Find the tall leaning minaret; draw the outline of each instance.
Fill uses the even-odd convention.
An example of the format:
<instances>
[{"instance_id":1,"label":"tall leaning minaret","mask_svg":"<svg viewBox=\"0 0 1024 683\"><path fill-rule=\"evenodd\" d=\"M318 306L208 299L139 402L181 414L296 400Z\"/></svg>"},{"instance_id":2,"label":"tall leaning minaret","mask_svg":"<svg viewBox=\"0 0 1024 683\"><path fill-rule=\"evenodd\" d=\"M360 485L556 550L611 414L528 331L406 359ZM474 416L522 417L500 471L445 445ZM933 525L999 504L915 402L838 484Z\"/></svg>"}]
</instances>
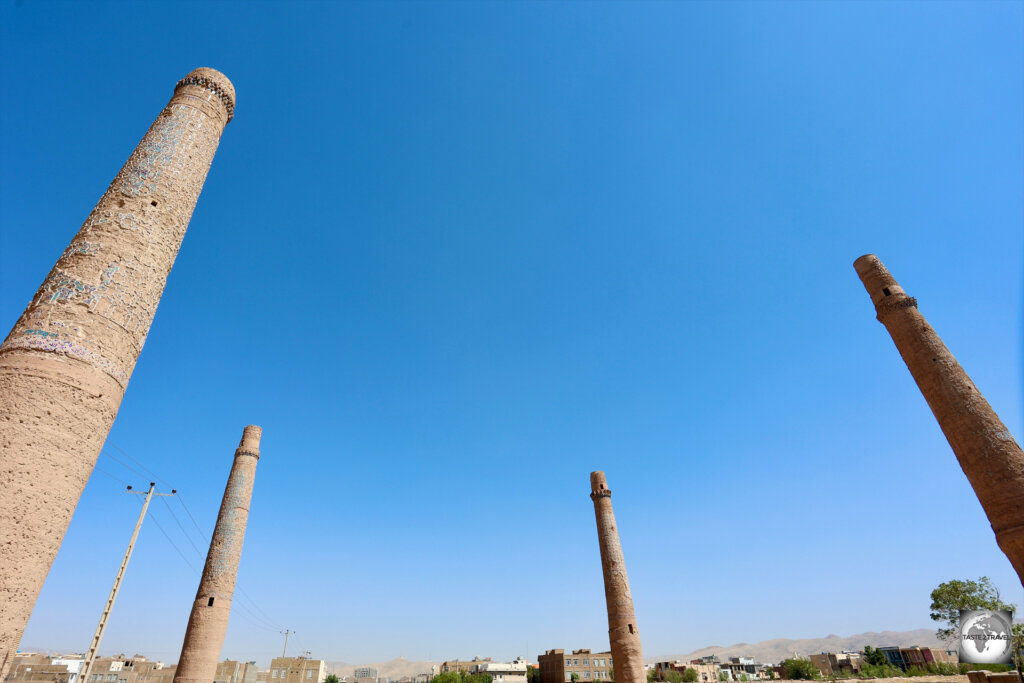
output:
<instances>
[{"instance_id":1,"label":"tall leaning minaret","mask_svg":"<svg viewBox=\"0 0 1024 683\"><path fill-rule=\"evenodd\" d=\"M262 431L260 427L251 425L244 428L242 439L236 451L203 572L190 616L181 653L172 683L212 683L216 674L217 664L228 624L234 589L246 528Z\"/></svg>"},{"instance_id":2,"label":"tall leaning minaret","mask_svg":"<svg viewBox=\"0 0 1024 683\"><path fill-rule=\"evenodd\" d=\"M626 569L611 501L611 491L607 486L605 475L601 470L590 473L592 490L591 497L594 503L602 564L609 624L609 637L616 683L647 683L640 641Z\"/></svg>"},{"instance_id":3,"label":"tall leaning minaret","mask_svg":"<svg viewBox=\"0 0 1024 683\"><path fill-rule=\"evenodd\" d=\"M235 100L234 87L222 73L200 67L178 82L171 98L59 259L0 348L0 648L0 680L6 675L24 629L115 416L150 327L168 275L177 254L225 125L232 119Z\"/></svg>"},{"instance_id":4,"label":"tall leaning minaret","mask_svg":"<svg viewBox=\"0 0 1024 683\"><path fill-rule=\"evenodd\" d=\"M991 523L997 542L1024 583L1024 452L964 370L917 308L917 300L907 295L876 256L869 254L856 259L854 266L875 306L878 320L885 326L944 433Z\"/></svg>"}]
</instances>

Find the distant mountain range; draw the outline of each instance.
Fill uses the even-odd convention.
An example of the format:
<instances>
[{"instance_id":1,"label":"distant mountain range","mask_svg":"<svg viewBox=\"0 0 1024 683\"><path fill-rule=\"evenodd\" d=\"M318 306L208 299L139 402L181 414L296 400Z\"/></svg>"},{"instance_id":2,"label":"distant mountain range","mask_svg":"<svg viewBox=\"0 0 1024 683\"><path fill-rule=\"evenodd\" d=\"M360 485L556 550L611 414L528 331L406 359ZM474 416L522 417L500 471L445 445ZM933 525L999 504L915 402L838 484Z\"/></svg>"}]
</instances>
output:
<instances>
[{"instance_id":1,"label":"distant mountain range","mask_svg":"<svg viewBox=\"0 0 1024 683\"><path fill-rule=\"evenodd\" d=\"M916 645L924 647L944 647L932 629L917 629L908 631L899 631L867 632L845 637L832 634L821 638L799 639L787 639L783 638L764 641L755 644L741 643L728 646L709 646L686 654L666 655L645 658L646 663L677 660L687 661L708 655L716 654L723 658L728 657L753 657L758 663L777 663L784 659L794 657L794 652L801 656L823 652L838 652L844 650L863 650L865 645L906 647Z\"/></svg>"}]
</instances>

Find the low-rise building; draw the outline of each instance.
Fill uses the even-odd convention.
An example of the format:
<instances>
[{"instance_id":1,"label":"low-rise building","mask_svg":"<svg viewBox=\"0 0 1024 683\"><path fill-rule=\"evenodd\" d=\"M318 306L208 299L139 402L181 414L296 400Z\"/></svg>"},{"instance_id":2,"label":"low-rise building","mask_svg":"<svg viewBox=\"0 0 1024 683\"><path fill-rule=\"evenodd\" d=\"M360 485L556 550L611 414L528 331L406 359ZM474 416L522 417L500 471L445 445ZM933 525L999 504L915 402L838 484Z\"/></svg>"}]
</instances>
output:
<instances>
[{"instance_id":1,"label":"low-rise building","mask_svg":"<svg viewBox=\"0 0 1024 683\"><path fill-rule=\"evenodd\" d=\"M956 653L950 653L944 649L927 647L912 646L905 648L899 648L900 654L903 661L903 668L908 668L913 667L924 668L933 663L958 663L959 659Z\"/></svg>"},{"instance_id":2,"label":"low-rise building","mask_svg":"<svg viewBox=\"0 0 1024 683\"><path fill-rule=\"evenodd\" d=\"M527 663L521 656L510 662L495 662L490 660L478 662L471 667L470 673L486 673L492 676L492 683L527 683Z\"/></svg>"},{"instance_id":3,"label":"low-rise building","mask_svg":"<svg viewBox=\"0 0 1024 683\"><path fill-rule=\"evenodd\" d=\"M572 683L574 674L578 683L589 683L593 681L611 681L613 677L613 662L610 651L593 653L588 649L573 650L570 654L560 648L547 651L538 657L538 667L541 678L541 683Z\"/></svg>"},{"instance_id":4,"label":"low-rise building","mask_svg":"<svg viewBox=\"0 0 1024 683\"><path fill-rule=\"evenodd\" d=\"M446 661L441 664L440 669L441 673L453 672L458 673L469 673L474 665L481 662L491 661L491 658L487 658L473 657L472 659L464 660L459 659Z\"/></svg>"},{"instance_id":5,"label":"low-rise building","mask_svg":"<svg viewBox=\"0 0 1024 683\"><path fill-rule=\"evenodd\" d=\"M825 652L809 655L810 659L823 675L829 677L841 674L855 674L860 672L863 664L861 653L845 651L840 653L831 653Z\"/></svg>"},{"instance_id":6,"label":"low-rise building","mask_svg":"<svg viewBox=\"0 0 1024 683\"><path fill-rule=\"evenodd\" d=\"M257 679L257 669L255 661L242 662L226 659L218 664L215 674L214 683L256 683Z\"/></svg>"},{"instance_id":7,"label":"low-rise building","mask_svg":"<svg viewBox=\"0 0 1024 683\"><path fill-rule=\"evenodd\" d=\"M70 670L66 664L54 663L54 659L50 655L37 653L17 653L13 659L6 681L17 681L21 683L35 682L42 683L77 683L78 676L84 663L82 659L75 660L74 672Z\"/></svg>"},{"instance_id":8,"label":"low-rise building","mask_svg":"<svg viewBox=\"0 0 1024 683\"><path fill-rule=\"evenodd\" d=\"M688 663L680 660L660 662L655 664L656 677L660 680L664 680L666 671L673 670L684 673L688 670L695 670L697 674L697 679L698 683L711 683L718 680L719 669L718 664L706 663L702 660L694 660Z\"/></svg>"},{"instance_id":9,"label":"low-rise building","mask_svg":"<svg viewBox=\"0 0 1024 683\"><path fill-rule=\"evenodd\" d=\"M297 657L291 658L284 657L272 659L268 683L323 683L326 678L326 661L304 657Z\"/></svg>"},{"instance_id":10,"label":"low-rise building","mask_svg":"<svg viewBox=\"0 0 1024 683\"><path fill-rule=\"evenodd\" d=\"M78 680L84 665L84 658L79 656L69 656L51 657L47 655L32 654L16 657L6 680L20 683L171 683L176 666L165 667L162 662L149 660L140 654L130 657L122 656L94 659L88 680L84 682Z\"/></svg>"}]
</instances>

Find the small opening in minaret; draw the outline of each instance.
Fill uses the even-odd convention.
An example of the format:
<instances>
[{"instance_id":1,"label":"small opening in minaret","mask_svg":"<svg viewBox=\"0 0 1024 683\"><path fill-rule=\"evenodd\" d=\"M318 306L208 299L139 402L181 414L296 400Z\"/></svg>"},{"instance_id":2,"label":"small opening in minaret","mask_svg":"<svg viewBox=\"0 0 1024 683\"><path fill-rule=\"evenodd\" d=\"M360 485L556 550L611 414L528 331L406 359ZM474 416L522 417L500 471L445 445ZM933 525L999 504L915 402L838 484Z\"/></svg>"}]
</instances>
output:
<instances>
[{"instance_id":1,"label":"small opening in minaret","mask_svg":"<svg viewBox=\"0 0 1024 683\"><path fill-rule=\"evenodd\" d=\"M630 634L633 634L634 632L634 628L632 624L628 624L628 629Z\"/></svg>"},{"instance_id":2,"label":"small opening in minaret","mask_svg":"<svg viewBox=\"0 0 1024 683\"><path fill-rule=\"evenodd\" d=\"M891 294L891 292L889 288L883 288L883 292L885 296L890 296Z\"/></svg>"},{"instance_id":3,"label":"small opening in minaret","mask_svg":"<svg viewBox=\"0 0 1024 683\"><path fill-rule=\"evenodd\" d=\"M213 606L214 604L214 597L210 597L208 600L208 606Z\"/></svg>"},{"instance_id":4,"label":"small opening in minaret","mask_svg":"<svg viewBox=\"0 0 1024 683\"><path fill-rule=\"evenodd\" d=\"M151 204L154 208L155 207L158 205L158 202L154 200L154 201L151 202Z\"/></svg>"}]
</instances>

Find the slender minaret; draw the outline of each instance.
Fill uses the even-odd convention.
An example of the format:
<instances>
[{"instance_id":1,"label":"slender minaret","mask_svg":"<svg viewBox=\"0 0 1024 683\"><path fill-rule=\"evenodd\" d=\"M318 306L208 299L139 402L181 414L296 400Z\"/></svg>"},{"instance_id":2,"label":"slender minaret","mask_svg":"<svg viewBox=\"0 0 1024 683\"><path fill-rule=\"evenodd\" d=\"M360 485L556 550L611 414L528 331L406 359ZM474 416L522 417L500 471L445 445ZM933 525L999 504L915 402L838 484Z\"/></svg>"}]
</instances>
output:
<instances>
[{"instance_id":1,"label":"slender minaret","mask_svg":"<svg viewBox=\"0 0 1024 683\"><path fill-rule=\"evenodd\" d=\"M636 619L623 555L611 501L611 491L608 486L603 471L594 471L590 475L592 489L591 496L594 503L600 548L609 624L609 637L616 683L647 683Z\"/></svg>"},{"instance_id":2,"label":"slender minaret","mask_svg":"<svg viewBox=\"0 0 1024 683\"><path fill-rule=\"evenodd\" d=\"M227 78L213 69L199 68L178 82L172 97L52 269L0 348L0 648L0 681L6 675L17 645L114 418L138 357L221 136L234 111L234 88ZM131 94L131 88L115 87L109 91L109 103Z\"/></svg>"},{"instance_id":3,"label":"slender minaret","mask_svg":"<svg viewBox=\"0 0 1024 683\"><path fill-rule=\"evenodd\" d=\"M990 521L999 545L1024 583L1024 452L960 365L917 308L917 300L907 295L876 256L868 254L857 259L854 266L875 306L878 320L885 326L937 420Z\"/></svg>"},{"instance_id":4,"label":"slender minaret","mask_svg":"<svg viewBox=\"0 0 1024 683\"><path fill-rule=\"evenodd\" d=\"M256 467L259 458L260 426L245 426L241 441L236 451L202 575L189 620L173 683L213 683L220 653L227 628L238 567L244 539Z\"/></svg>"}]
</instances>

